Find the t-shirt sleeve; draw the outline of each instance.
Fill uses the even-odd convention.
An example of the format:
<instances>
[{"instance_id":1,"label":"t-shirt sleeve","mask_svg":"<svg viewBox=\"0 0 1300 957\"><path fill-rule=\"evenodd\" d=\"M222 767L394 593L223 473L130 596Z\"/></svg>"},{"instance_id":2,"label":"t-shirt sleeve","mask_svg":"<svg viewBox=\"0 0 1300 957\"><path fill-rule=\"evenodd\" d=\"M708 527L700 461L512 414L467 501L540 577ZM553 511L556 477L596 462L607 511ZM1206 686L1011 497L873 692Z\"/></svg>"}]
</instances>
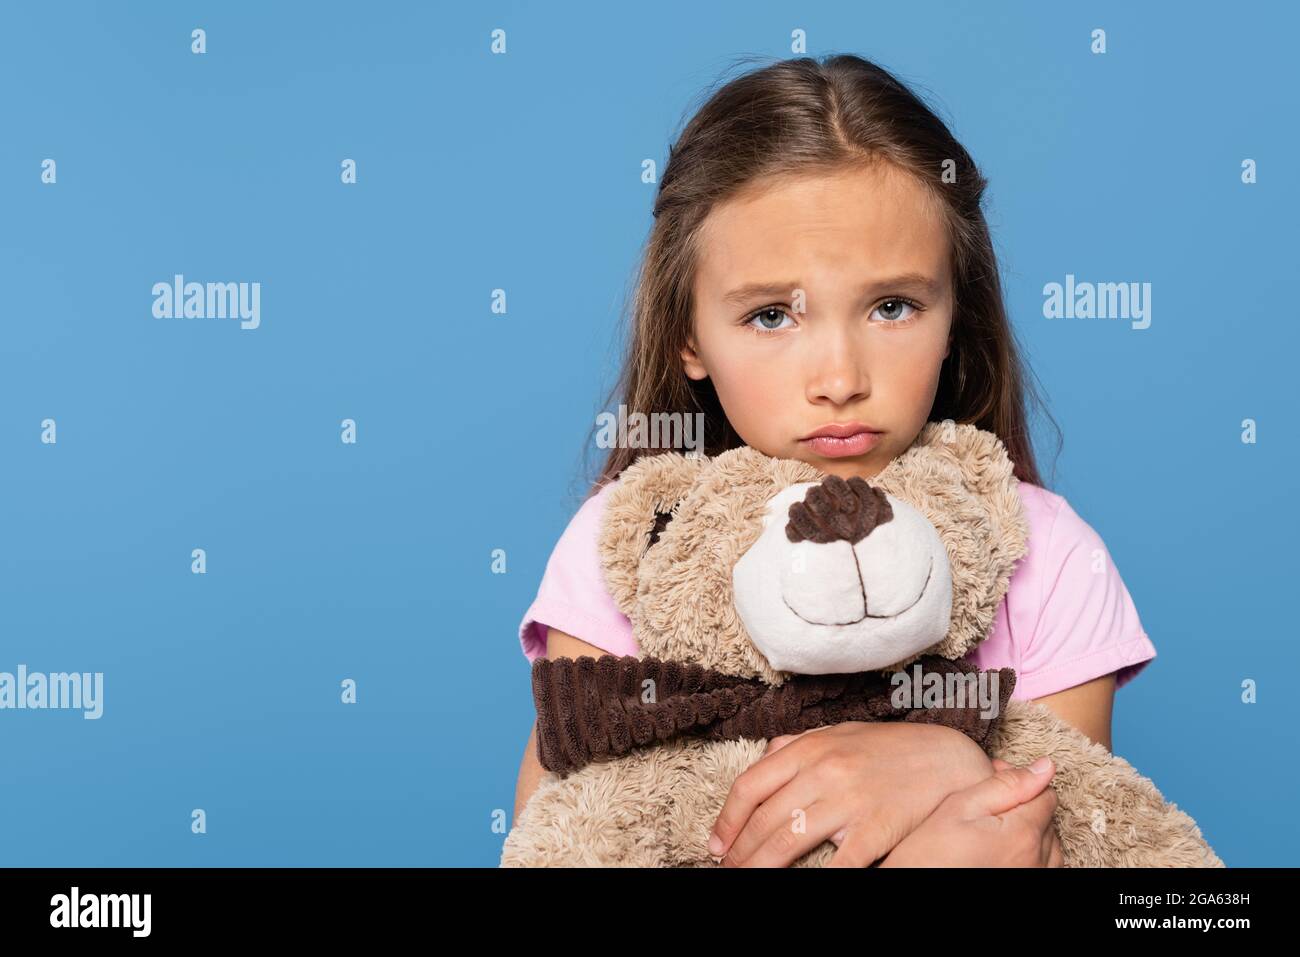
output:
<instances>
[{"instance_id":1,"label":"t-shirt sleeve","mask_svg":"<svg viewBox=\"0 0 1300 957\"><path fill-rule=\"evenodd\" d=\"M1114 672L1117 688L1129 683L1156 655L1155 647L1144 630L1131 597L1110 554L1098 533L1062 498L1049 530L1041 564L1039 611L1031 636L1021 655L1016 689L1029 699L1052 694Z\"/></svg>"},{"instance_id":2,"label":"t-shirt sleeve","mask_svg":"<svg viewBox=\"0 0 1300 957\"><path fill-rule=\"evenodd\" d=\"M614 655L636 655L637 649L630 621L619 609L606 588L598 548L598 540L604 508L609 493L616 483L611 483L586 500L570 521L549 557L536 597L523 616L519 630L522 652L530 662L546 654L548 628L554 627Z\"/></svg>"}]
</instances>

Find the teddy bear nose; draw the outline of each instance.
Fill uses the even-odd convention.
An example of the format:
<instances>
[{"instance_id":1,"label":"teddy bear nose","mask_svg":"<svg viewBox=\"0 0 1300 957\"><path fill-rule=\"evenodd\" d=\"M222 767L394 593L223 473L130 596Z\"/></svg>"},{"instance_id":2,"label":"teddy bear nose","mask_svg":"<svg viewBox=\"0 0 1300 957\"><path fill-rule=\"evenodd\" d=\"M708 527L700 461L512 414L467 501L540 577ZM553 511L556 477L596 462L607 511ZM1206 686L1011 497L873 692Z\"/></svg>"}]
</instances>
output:
<instances>
[{"instance_id":1,"label":"teddy bear nose","mask_svg":"<svg viewBox=\"0 0 1300 957\"><path fill-rule=\"evenodd\" d=\"M831 625L852 624L867 616L867 597L854 546L892 518L892 509L884 493L857 477L845 480L837 476L827 476L821 483L809 487L802 500L789 505L786 538L794 544L781 577L783 600L793 612L809 623Z\"/></svg>"},{"instance_id":2,"label":"teddy bear nose","mask_svg":"<svg viewBox=\"0 0 1300 957\"><path fill-rule=\"evenodd\" d=\"M832 474L808 489L802 502L791 503L786 528L787 539L794 543L804 541L822 544L840 541L853 545L865 538L876 528L892 519L893 513L885 493L856 476L846 480Z\"/></svg>"},{"instance_id":3,"label":"teddy bear nose","mask_svg":"<svg viewBox=\"0 0 1300 957\"><path fill-rule=\"evenodd\" d=\"M902 516L896 515L887 494L857 477L846 480L830 475L820 483L809 487L802 499L789 505L786 538L794 544L781 575L782 599L789 609L809 624L846 626L871 618L886 619L910 609L925 588L932 570L927 537L917 535L915 518L905 506Z\"/></svg>"}]
</instances>

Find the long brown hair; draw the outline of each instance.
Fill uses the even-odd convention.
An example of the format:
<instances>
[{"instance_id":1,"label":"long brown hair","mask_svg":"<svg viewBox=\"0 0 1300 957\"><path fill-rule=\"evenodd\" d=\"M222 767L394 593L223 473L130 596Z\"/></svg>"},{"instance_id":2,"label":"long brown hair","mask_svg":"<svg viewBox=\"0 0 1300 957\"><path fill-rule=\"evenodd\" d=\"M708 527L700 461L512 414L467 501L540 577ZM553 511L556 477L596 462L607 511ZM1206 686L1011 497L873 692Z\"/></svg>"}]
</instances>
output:
<instances>
[{"instance_id":1,"label":"long brown hair","mask_svg":"<svg viewBox=\"0 0 1300 957\"><path fill-rule=\"evenodd\" d=\"M857 56L840 54L819 60L809 57L776 61L731 80L712 92L671 146L653 206L654 220L636 279L631 326L620 375L605 405L624 404L628 413L705 413L703 453L710 456L743 444L728 422L710 379L691 380L682 369L681 352L691 329L699 230L711 209L755 181L771 177L823 172L882 159L913 175L938 198L952 247L954 303L951 350L942 368L930 419L972 423L1000 437L1021 480L1042 485L1026 423L1025 392L1043 405L1030 380L1006 314L997 263L981 204L987 181L944 123L909 89L885 69ZM643 455L661 453L659 449L612 447L589 496Z\"/></svg>"}]
</instances>

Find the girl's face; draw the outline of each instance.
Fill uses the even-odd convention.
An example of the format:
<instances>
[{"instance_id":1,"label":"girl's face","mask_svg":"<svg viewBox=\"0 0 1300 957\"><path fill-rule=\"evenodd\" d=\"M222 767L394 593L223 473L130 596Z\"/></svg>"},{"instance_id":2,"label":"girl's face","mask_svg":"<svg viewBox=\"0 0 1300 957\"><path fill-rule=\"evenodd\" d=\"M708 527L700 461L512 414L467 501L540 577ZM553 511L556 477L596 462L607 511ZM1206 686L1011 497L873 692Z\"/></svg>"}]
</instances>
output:
<instances>
[{"instance_id":1,"label":"girl's face","mask_svg":"<svg viewBox=\"0 0 1300 957\"><path fill-rule=\"evenodd\" d=\"M691 379L710 377L730 424L746 444L770 456L802 460L841 478L872 478L916 439L932 408L942 364L949 351L952 304L948 240L935 202L918 182L891 165L881 162L869 168L767 182L714 208L702 226L701 255L694 286L693 332L681 358ZM878 434L838 440L810 441L808 435L826 425L863 427Z\"/></svg>"}]
</instances>

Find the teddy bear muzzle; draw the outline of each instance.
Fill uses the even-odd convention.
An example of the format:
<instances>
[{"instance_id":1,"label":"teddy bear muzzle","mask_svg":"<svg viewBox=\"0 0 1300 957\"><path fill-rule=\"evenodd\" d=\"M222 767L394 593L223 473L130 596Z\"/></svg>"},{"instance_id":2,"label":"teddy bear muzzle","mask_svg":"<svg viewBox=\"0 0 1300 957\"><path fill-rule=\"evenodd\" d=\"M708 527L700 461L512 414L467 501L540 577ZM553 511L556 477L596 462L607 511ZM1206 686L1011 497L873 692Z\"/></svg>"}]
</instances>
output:
<instances>
[{"instance_id":1,"label":"teddy bear muzzle","mask_svg":"<svg viewBox=\"0 0 1300 957\"><path fill-rule=\"evenodd\" d=\"M788 487L768 501L760 536L734 566L733 581L736 608L752 642L774 669L801 674L849 673L895 666L943 641L951 624L952 582L947 552L936 529L916 507L859 479L845 480L832 476L817 483L799 483Z\"/></svg>"}]
</instances>

